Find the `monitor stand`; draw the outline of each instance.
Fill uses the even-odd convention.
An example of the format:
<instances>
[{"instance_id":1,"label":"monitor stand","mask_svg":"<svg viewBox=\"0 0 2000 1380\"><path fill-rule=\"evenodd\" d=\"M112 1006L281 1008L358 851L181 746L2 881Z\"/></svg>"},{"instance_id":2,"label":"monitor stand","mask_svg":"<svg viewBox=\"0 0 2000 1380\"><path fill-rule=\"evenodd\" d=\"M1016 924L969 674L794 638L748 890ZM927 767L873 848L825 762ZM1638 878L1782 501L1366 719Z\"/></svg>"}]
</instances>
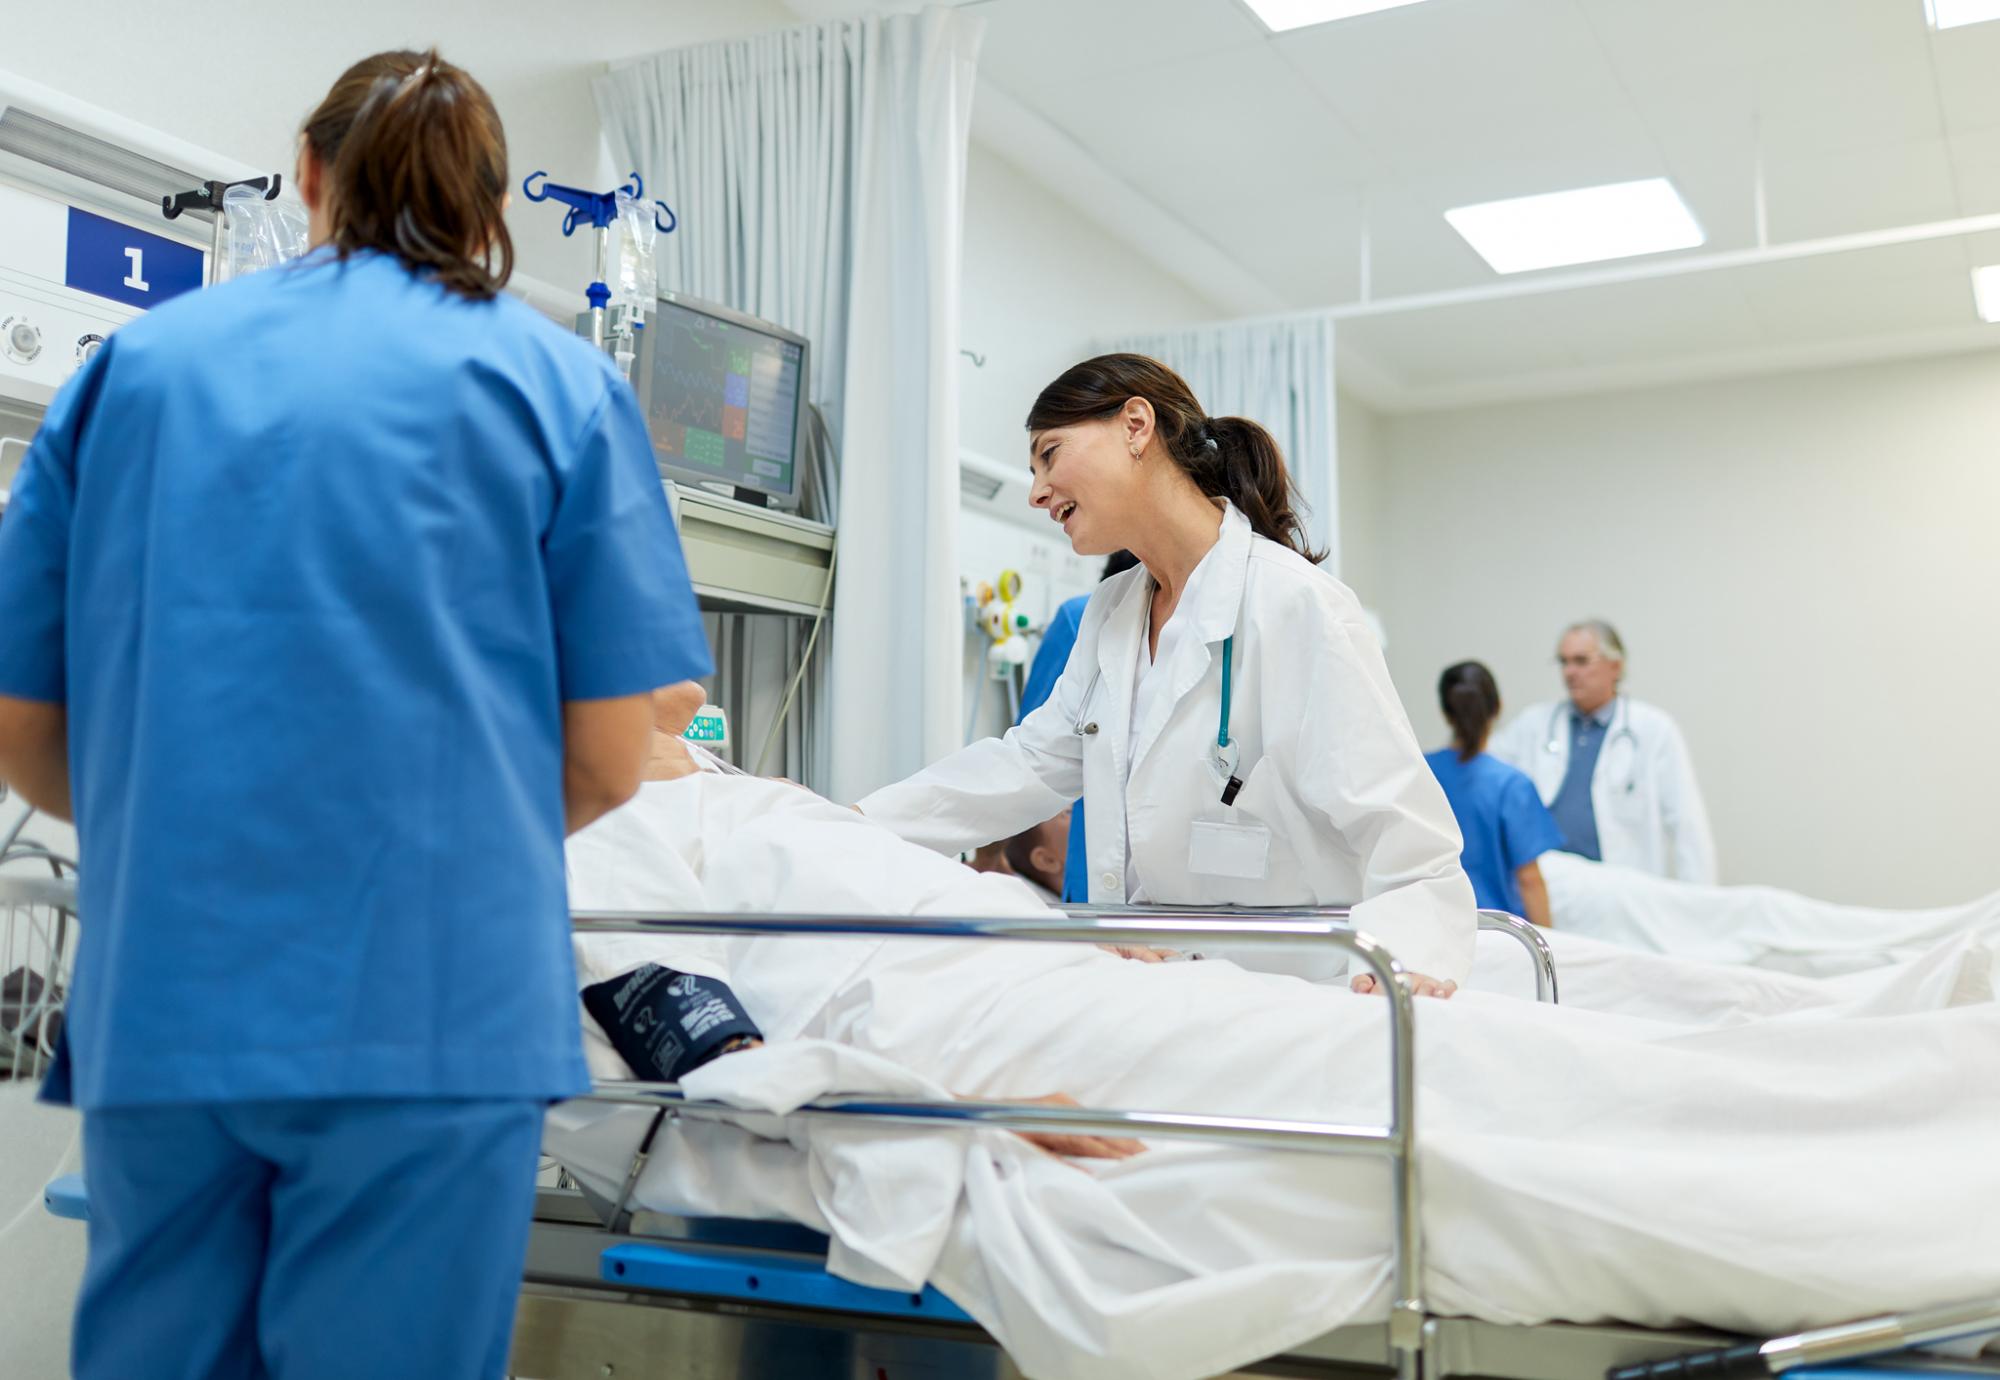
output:
<instances>
[{"instance_id":1,"label":"monitor stand","mask_svg":"<svg viewBox=\"0 0 2000 1380\"><path fill-rule=\"evenodd\" d=\"M762 492L740 486L734 486L732 496L734 500L745 505L761 508L768 508L772 506L770 496Z\"/></svg>"}]
</instances>

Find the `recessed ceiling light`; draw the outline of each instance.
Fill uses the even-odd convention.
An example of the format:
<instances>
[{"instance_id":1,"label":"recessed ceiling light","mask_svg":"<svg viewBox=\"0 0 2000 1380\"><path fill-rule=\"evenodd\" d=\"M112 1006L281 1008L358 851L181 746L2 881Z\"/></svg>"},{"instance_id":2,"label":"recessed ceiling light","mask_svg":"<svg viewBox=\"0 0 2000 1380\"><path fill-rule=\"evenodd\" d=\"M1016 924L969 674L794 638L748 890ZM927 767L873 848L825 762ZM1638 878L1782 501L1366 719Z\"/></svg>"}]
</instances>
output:
<instances>
[{"instance_id":1,"label":"recessed ceiling light","mask_svg":"<svg viewBox=\"0 0 2000 1380\"><path fill-rule=\"evenodd\" d=\"M1932 27L1940 30L2000 19L2000 0L1925 0L1926 12Z\"/></svg>"},{"instance_id":2,"label":"recessed ceiling light","mask_svg":"<svg viewBox=\"0 0 2000 1380\"><path fill-rule=\"evenodd\" d=\"M1507 274L1696 247L1705 242L1705 235L1672 185L1665 179L1656 178L1472 205L1446 211L1446 219L1497 273Z\"/></svg>"},{"instance_id":3,"label":"recessed ceiling light","mask_svg":"<svg viewBox=\"0 0 2000 1380\"><path fill-rule=\"evenodd\" d=\"M1976 306L1981 319L1990 323L2000 322L2000 265L1990 265L1974 269L1972 275Z\"/></svg>"},{"instance_id":4,"label":"recessed ceiling light","mask_svg":"<svg viewBox=\"0 0 2000 1380\"><path fill-rule=\"evenodd\" d=\"M1418 3L1422 0L1245 0L1252 11L1272 32L1282 32Z\"/></svg>"}]
</instances>

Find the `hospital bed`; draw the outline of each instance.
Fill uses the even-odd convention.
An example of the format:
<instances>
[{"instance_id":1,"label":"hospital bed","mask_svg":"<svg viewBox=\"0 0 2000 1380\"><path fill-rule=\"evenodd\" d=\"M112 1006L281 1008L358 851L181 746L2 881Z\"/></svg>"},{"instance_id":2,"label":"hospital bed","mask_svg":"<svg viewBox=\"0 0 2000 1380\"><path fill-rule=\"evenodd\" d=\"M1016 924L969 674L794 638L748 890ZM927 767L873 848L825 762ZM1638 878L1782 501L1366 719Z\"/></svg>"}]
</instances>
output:
<instances>
[{"instance_id":1,"label":"hospital bed","mask_svg":"<svg viewBox=\"0 0 2000 1380\"><path fill-rule=\"evenodd\" d=\"M667 1117L727 1114L689 1104L671 1085L601 1085L596 1097L654 1110L617 1195L609 1200L572 1185L540 1194L516 1333L514 1370L543 1380L658 1373L667 1357L674 1376L836 1376L883 1380L905 1375L1011 1380L1019 1373L987 1334L934 1288L915 1294L862 1288L827 1273L825 1237L799 1226L680 1217L632 1209L629 1202L658 1129ZM575 926L584 933L885 935L1198 947L1202 939L1267 944L1318 942L1341 947L1384 978L1389 992L1391 1111L1386 1126L1364 1127L967 1102L925 1103L870 1097L825 1099L803 1110L809 1118L862 1118L893 1125L953 1122L1027 1131L1068 1131L1231 1142L1290 1152L1370 1155L1385 1159L1391 1179L1392 1306L1388 1321L1344 1327L1235 1373L1242 1377L1481 1376L1502 1380L1596 1380L1610 1372L1686 1357L1686 1376L1720 1378L1720 1353L1745 1365L1744 1339L1697 1331L1670 1332L1612 1325L1516 1327L1430 1314L1423 1302L1409 998L1390 977L1401 969L1380 947L1347 926L1345 910L1271 911L1081 907L1048 919L578 915ZM1900 1320L1881 1320L1771 1352L1794 1359L1833 1359L1895 1348ZM1483 911L1481 929L1506 933L1523 945L1534 965L1541 1000L1558 996L1554 962L1539 932L1518 917ZM2000 1330L2000 1301L1985 1301L1948 1315L1960 1332L1983 1321ZM1934 1339L1936 1319L1916 1319L1907 1331ZM1944 1362L1921 1361L1888 1373L1931 1373ZM1963 1373L2000 1375L2000 1365L1965 1364Z\"/></svg>"},{"instance_id":2,"label":"hospital bed","mask_svg":"<svg viewBox=\"0 0 2000 1380\"><path fill-rule=\"evenodd\" d=\"M652 1375L680 1377L850 1377L854 1380L1010 1380L1019 1373L993 1339L935 1288L912 1294L856 1286L826 1271L826 1238L793 1224L677 1217L635 1209L630 1200L659 1128L670 1118L723 1118L740 1112L690 1100L673 1084L600 1083L592 1099L651 1112L618 1195L607 1200L559 1175L539 1192L516 1328L512 1372L535 1380ZM1383 1159L1390 1183L1393 1302L1388 1321L1343 1327L1235 1373L1242 1377L1483 1376L1501 1380L1593 1380L1617 1369L1698 1357L1660 1380L1739 1374L1706 1357L1725 1347L1743 1365L1743 1339L1696 1331L1666 1332L1607 1325L1514 1327L1431 1314L1424 1305L1417 1163L1411 1002L1394 959L1334 911L1270 912L1092 908L1089 913L1009 918L578 914L580 933L883 936L1196 947L1203 939L1256 944L1323 943L1342 949L1383 981L1391 1068L1389 1118L1379 1127L991 1102L938 1102L876 1096L823 1098L792 1115L898 1126L956 1124L1015 1130L1198 1139L1296 1153L1359 1155ZM59 1013L75 929L75 882L62 860L22 850L0 860L0 933L32 935L46 995L30 1003L30 1042L6 1070L26 1078L42 1071L50 1017ZM1935 1319L1890 1319L1805 1345L1787 1338L1763 1348L1791 1364L1754 1373L1904 1375L1954 1373L2000 1376L2000 1364L1904 1361L1894 1370L1811 1371L1795 1363L1889 1348ZM1556 996L1554 965L1538 934L1514 916L1482 915L1481 928L1511 934L1531 956L1544 1000ZM82 1184L73 1175L48 1186L47 1207L60 1216L87 1216ZM1960 1332L1982 1322L2000 1330L2000 1300L1949 1316Z\"/></svg>"},{"instance_id":3,"label":"hospital bed","mask_svg":"<svg viewBox=\"0 0 2000 1380\"><path fill-rule=\"evenodd\" d=\"M22 835L31 812L18 808L14 816L0 823L0 1081L35 1079L46 1070L59 1024L76 937L75 862ZM18 806L1 795L0 802Z\"/></svg>"}]
</instances>

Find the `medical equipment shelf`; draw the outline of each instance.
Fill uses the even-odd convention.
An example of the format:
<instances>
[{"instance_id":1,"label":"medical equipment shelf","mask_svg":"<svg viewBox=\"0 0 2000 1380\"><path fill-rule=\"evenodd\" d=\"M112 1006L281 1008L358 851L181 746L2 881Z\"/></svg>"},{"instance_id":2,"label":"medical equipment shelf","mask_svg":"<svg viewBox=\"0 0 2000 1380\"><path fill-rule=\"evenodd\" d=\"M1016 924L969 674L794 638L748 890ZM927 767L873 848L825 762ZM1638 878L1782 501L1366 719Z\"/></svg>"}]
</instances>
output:
<instances>
[{"instance_id":1,"label":"medical equipment shelf","mask_svg":"<svg viewBox=\"0 0 2000 1380\"><path fill-rule=\"evenodd\" d=\"M668 492L690 578L702 607L710 612L775 613L807 617L817 615L828 596L827 584L833 559L834 533L833 527L670 484Z\"/></svg>"}]
</instances>

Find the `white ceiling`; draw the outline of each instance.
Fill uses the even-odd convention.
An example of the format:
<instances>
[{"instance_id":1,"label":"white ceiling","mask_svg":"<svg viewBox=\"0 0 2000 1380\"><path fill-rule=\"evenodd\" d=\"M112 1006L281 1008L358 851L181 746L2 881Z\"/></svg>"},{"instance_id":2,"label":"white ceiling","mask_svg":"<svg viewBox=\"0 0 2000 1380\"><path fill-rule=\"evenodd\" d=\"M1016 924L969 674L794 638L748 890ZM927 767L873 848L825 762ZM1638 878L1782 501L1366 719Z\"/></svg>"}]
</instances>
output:
<instances>
[{"instance_id":1,"label":"white ceiling","mask_svg":"<svg viewBox=\"0 0 2000 1380\"><path fill-rule=\"evenodd\" d=\"M1071 163L1042 173L1056 192L1084 204L1126 185L1140 194L1125 236L1234 312L1347 306L1361 298L1364 227L1372 261L1371 300L1482 289L1500 281L1441 218L1449 206L1649 176L1671 177L1709 236L1699 255L1758 248L1755 187L1761 161L1768 243L1783 245L2000 212L2000 22L1932 33L1921 0L1438 0L1273 36L1236 0L986 0L980 93L1030 112L1086 152L1104 179L1096 186ZM2000 327L1982 327L1973 311L1968 268L2000 257L2000 236L1951 238L1643 281L1344 320L1343 345L1381 404L1412 407L1867 357L2000 346Z\"/></svg>"}]
</instances>

